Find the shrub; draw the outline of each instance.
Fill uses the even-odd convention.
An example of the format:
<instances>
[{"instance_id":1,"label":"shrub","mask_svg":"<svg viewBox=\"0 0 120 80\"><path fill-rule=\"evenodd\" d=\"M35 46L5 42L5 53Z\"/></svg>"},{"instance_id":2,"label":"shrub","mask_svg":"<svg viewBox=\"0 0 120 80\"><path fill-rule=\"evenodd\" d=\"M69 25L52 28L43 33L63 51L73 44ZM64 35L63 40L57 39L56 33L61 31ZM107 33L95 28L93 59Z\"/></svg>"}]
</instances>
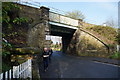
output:
<instances>
[{"instance_id":1,"label":"shrub","mask_svg":"<svg viewBox=\"0 0 120 80\"><path fill-rule=\"evenodd\" d=\"M116 59L120 59L120 52L115 52L114 54L109 57L109 58Z\"/></svg>"}]
</instances>

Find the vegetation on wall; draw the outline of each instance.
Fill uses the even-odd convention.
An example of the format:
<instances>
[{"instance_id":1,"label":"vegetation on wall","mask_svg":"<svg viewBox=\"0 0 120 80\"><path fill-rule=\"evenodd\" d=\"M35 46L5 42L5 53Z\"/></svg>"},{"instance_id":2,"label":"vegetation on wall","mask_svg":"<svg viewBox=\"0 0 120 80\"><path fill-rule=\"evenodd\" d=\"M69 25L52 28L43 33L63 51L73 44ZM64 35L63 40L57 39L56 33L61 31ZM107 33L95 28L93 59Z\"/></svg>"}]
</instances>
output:
<instances>
[{"instance_id":1,"label":"vegetation on wall","mask_svg":"<svg viewBox=\"0 0 120 80\"><path fill-rule=\"evenodd\" d=\"M100 44L99 46L99 41L93 39L92 40L90 36L84 33L82 35L82 33L81 29L79 32L79 30L75 33L78 34L80 33L81 35L77 36L76 34L75 37L75 38L79 40L78 41L73 39L73 42L75 42L75 44L71 42L71 43L68 49L69 50L68 52L72 54L73 49L75 51L76 49L76 54L80 55L81 56L93 56L100 57L104 57L109 58L107 57L113 56L114 60L115 59L118 59L119 58L118 54L115 53L116 49L117 41L118 40L120 39L119 34L117 38L116 35L117 37L117 30L118 29L107 26L95 25L93 25L90 24L90 26L88 23L83 23L82 27L81 25L80 27L81 27L85 30L94 35L104 42L109 48L109 52L108 49L107 50L105 46L100 43ZM117 58L114 57L115 56L117 55ZM84 37L85 35L86 37L86 38Z\"/></svg>"},{"instance_id":2,"label":"vegetation on wall","mask_svg":"<svg viewBox=\"0 0 120 80\"><path fill-rule=\"evenodd\" d=\"M114 54L110 56L108 57L112 59L116 59L120 60L120 52L114 52Z\"/></svg>"},{"instance_id":3,"label":"vegetation on wall","mask_svg":"<svg viewBox=\"0 0 120 80\"><path fill-rule=\"evenodd\" d=\"M11 50L16 47L20 47L24 45L26 45L26 41L25 39L27 27L28 19L23 17L19 17L19 11L21 8L15 4L11 2L3 2L2 5L2 40L3 38L2 43L2 58L4 62L2 63L3 65L2 64L3 70L3 72L9 69L10 67L11 69L11 55L12 51Z\"/></svg>"},{"instance_id":4,"label":"vegetation on wall","mask_svg":"<svg viewBox=\"0 0 120 80\"><path fill-rule=\"evenodd\" d=\"M118 29L108 26L94 25L90 25L85 27L83 25L83 27L90 32L99 38L106 43L109 47L110 51L108 52L111 54L107 55L111 58L118 59L120 58L119 53L116 52L116 45L119 44L120 40L119 41L120 37L119 34L120 36L119 31L116 30Z\"/></svg>"},{"instance_id":5,"label":"vegetation on wall","mask_svg":"<svg viewBox=\"0 0 120 80\"><path fill-rule=\"evenodd\" d=\"M10 55L10 50L12 49L12 45L6 41L4 39L2 42L2 48L3 48L2 52L4 53L1 55L7 57L5 56Z\"/></svg>"},{"instance_id":6,"label":"vegetation on wall","mask_svg":"<svg viewBox=\"0 0 120 80\"><path fill-rule=\"evenodd\" d=\"M14 23L19 24L23 22L27 22L27 20L28 19L24 18L18 16L19 12L19 11L21 8L15 4L11 2L3 2L2 5L2 21L5 22L10 25L10 23Z\"/></svg>"},{"instance_id":7,"label":"vegetation on wall","mask_svg":"<svg viewBox=\"0 0 120 80\"><path fill-rule=\"evenodd\" d=\"M3 39L2 44L2 54L1 53L0 55L2 55L2 58L4 61L2 64L2 70L3 72L10 69L11 68L10 57L11 53L10 50L12 49L12 45L8 42L6 41L8 40Z\"/></svg>"},{"instance_id":8,"label":"vegetation on wall","mask_svg":"<svg viewBox=\"0 0 120 80\"><path fill-rule=\"evenodd\" d=\"M106 43L111 45L111 44L115 45L116 43L116 38L117 34L116 29L108 26L104 27L106 26L94 25L96 26L92 26L86 27L86 29L92 32L97 36L99 37L106 42Z\"/></svg>"},{"instance_id":9,"label":"vegetation on wall","mask_svg":"<svg viewBox=\"0 0 120 80\"><path fill-rule=\"evenodd\" d=\"M27 27L28 19L23 17L19 17L19 11L21 8L15 4L14 4L10 2L6 2L2 3L2 33L3 31L2 35L3 33L3 38L5 38L9 42L14 45L18 45L25 44L25 38ZM24 30L23 28L24 26Z\"/></svg>"}]
</instances>

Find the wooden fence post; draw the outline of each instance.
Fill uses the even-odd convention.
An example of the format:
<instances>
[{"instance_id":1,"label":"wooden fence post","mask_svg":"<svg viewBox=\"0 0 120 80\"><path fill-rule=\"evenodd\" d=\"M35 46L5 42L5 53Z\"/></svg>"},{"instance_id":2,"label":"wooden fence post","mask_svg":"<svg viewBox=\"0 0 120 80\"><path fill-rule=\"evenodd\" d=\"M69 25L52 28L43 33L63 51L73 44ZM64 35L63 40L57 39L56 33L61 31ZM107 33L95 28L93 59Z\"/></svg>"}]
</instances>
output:
<instances>
[{"instance_id":1,"label":"wooden fence post","mask_svg":"<svg viewBox=\"0 0 120 80\"><path fill-rule=\"evenodd\" d=\"M17 78L17 66L13 66L13 78Z\"/></svg>"},{"instance_id":2,"label":"wooden fence post","mask_svg":"<svg viewBox=\"0 0 120 80\"><path fill-rule=\"evenodd\" d=\"M3 80L3 73L1 73L0 76L0 80Z\"/></svg>"},{"instance_id":3,"label":"wooden fence post","mask_svg":"<svg viewBox=\"0 0 120 80\"><path fill-rule=\"evenodd\" d=\"M11 80L11 75L12 77L11 72L11 68L9 71L9 79Z\"/></svg>"},{"instance_id":4,"label":"wooden fence post","mask_svg":"<svg viewBox=\"0 0 120 80\"><path fill-rule=\"evenodd\" d=\"M5 80L9 79L8 78L8 71L6 71L5 74Z\"/></svg>"},{"instance_id":5,"label":"wooden fence post","mask_svg":"<svg viewBox=\"0 0 120 80\"><path fill-rule=\"evenodd\" d=\"M120 46L118 44L117 46L117 52L119 52L120 50Z\"/></svg>"}]
</instances>

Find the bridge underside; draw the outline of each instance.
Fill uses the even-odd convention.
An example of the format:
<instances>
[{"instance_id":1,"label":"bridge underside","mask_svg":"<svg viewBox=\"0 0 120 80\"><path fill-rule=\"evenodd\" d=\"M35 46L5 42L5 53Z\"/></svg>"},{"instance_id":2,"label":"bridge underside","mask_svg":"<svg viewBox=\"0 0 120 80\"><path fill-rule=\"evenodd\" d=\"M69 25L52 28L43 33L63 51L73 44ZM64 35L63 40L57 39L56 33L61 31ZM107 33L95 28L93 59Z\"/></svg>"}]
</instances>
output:
<instances>
[{"instance_id":1,"label":"bridge underside","mask_svg":"<svg viewBox=\"0 0 120 80\"><path fill-rule=\"evenodd\" d=\"M65 52L73 36L73 35L76 30L76 29L69 28L64 26L58 25L50 24L50 32L51 30L50 34L51 33L50 35L57 36L61 36L62 38L62 51Z\"/></svg>"}]
</instances>

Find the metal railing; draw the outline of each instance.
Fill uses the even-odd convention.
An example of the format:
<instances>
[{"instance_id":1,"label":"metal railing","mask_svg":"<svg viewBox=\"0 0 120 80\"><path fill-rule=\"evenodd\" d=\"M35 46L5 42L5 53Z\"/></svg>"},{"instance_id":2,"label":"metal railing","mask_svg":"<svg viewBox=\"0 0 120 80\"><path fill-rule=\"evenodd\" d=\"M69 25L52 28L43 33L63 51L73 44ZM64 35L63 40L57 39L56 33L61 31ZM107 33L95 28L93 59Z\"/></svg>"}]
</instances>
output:
<instances>
[{"instance_id":1,"label":"metal railing","mask_svg":"<svg viewBox=\"0 0 120 80\"><path fill-rule=\"evenodd\" d=\"M39 2L29 1L21 1L17 0L19 1L14 1L14 3L17 3L23 5L30 6L36 8L40 8L40 3Z\"/></svg>"}]
</instances>

